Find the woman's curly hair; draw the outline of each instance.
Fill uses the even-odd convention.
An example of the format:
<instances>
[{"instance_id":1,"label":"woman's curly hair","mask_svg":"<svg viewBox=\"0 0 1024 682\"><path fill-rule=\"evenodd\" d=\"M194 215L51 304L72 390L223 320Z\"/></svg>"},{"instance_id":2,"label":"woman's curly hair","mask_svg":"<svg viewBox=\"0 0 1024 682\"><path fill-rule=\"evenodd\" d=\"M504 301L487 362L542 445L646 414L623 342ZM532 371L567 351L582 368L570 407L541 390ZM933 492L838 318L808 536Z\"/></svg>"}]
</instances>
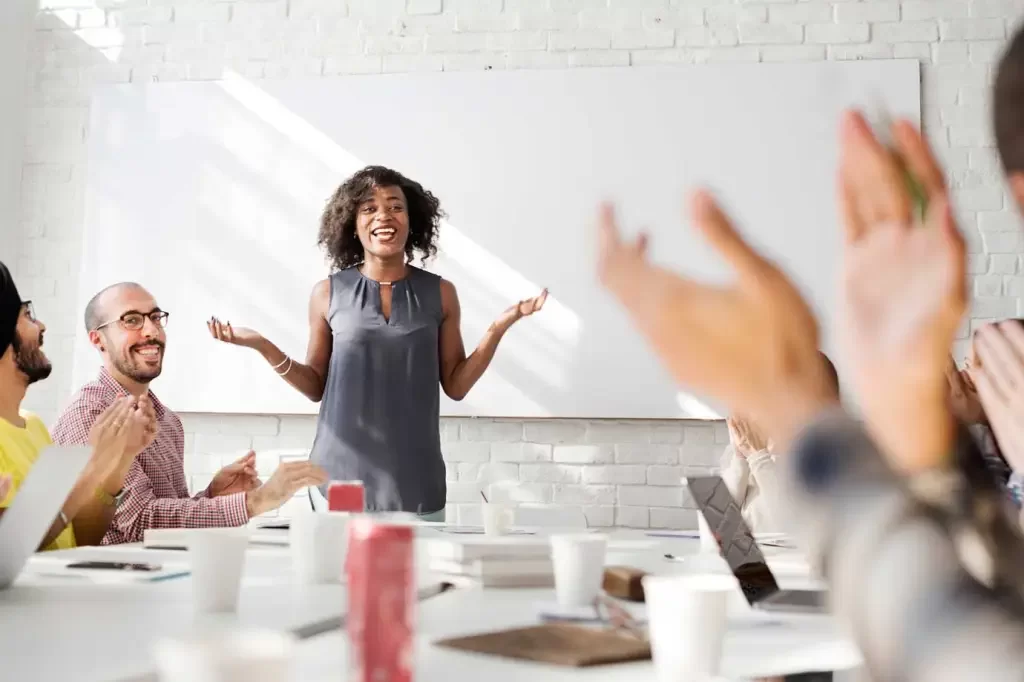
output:
<instances>
[{"instance_id":1,"label":"woman's curly hair","mask_svg":"<svg viewBox=\"0 0 1024 682\"><path fill-rule=\"evenodd\" d=\"M444 216L438 199L420 184L391 169L380 166L368 166L347 179L334 193L322 214L318 238L318 246L324 249L333 267L340 270L363 263L365 258L364 249L356 232L356 216L359 205L372 197L373 188L398 186L403 191L407 204L409 231L405 252L410 261L418 258L423 262L437 253L437 242L441 220Z\"/></svg>"}]
</instances>

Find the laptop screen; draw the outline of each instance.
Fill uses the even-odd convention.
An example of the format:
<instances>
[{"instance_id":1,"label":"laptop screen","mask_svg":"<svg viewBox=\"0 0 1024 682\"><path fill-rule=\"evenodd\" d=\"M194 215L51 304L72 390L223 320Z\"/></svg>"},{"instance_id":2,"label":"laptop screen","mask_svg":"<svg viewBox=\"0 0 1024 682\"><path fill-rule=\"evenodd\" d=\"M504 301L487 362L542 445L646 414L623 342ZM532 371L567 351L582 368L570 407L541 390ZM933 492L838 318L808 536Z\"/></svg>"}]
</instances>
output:
<instances>
[{"instance_id":1,"label":"laptop screen","mask_svg":"<svg viewBox=\"0 0 1024 682\"><path fill-rule=\"evenodd\" d=\"M779 587L767 564L764 556L753 537L749 527L744 521L738 504L722 478L718 476L690 477L686 479L691 494L715 537L723 557L740 584L741 589L749 603L754 604L777 592Z\"/></svg>"}]
</instances>

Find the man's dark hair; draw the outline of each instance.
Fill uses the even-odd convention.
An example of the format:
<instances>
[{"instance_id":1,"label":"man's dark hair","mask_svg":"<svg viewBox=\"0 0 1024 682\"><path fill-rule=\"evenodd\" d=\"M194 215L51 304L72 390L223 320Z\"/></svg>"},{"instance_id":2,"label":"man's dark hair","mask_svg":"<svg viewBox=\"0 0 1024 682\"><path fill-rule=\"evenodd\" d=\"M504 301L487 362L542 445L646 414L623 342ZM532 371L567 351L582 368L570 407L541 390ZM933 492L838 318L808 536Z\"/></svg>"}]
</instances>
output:
<instances>
[{"instance_id":1,"label":"man's dark hair","mask_svg":"<svg viewBox=\"0 0 1024 682\"><path fill-rule=\"evenodd\" d=\"M1024 24L1022 24L1008 44L999 62L992 96L993 126L998 151L1004 170L1007 175L1024 170Z\"/></svg>"},{"instance_id":2,"label":"man's dark hair","mask_svg":"<svg viewBox=\"0 0 1024 682\"><path fill-rule=\"evenodd\" d=\"M324 249L334 268L342 269L361 264L365 257L364 250L355 229L358 205L371 198L374 188L385 187L399 187L404 194L408 210L409 234L405 249L407 258L425 260L436 255L440 223L443 216L438 199L420 184L407 178L398 172L381 166L369 166L354 174L339 187L329 201L322 215L317 244Z\"/></svg>"}]
</instances>

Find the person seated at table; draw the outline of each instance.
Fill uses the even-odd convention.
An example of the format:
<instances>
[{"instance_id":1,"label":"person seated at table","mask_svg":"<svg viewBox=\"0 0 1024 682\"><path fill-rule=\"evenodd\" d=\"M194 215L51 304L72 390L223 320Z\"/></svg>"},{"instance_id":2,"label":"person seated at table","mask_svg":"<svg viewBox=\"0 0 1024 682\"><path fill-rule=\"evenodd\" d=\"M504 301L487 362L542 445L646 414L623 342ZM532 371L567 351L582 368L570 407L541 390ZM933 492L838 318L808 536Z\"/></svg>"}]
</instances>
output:
<instances>
[{"instance_id":1,"label":"person seated at table","mask_svg":"<svg viewBox=\"0 0 1024 682\"><path fill-rule=\"evenodd\" d=\"M169 313L161 309L151 294L138 283L122 283L110 286L95 295L86 308L85 323L89 339L103 360L97 379L82 387L58 419L53 431L54 442L67 445L84 443L100 414L120 398L132 397L152 403L158 430L151 443L141 451L129 470L116 512L102 543L113 544L142 541L146 528L186 528L243 526L253 517L280 507L302 488L327 482L323 470L307 461L282 463L266 483L260 483L255 468L253 451L219 471L206 489L190 497L184 471L184 433L181 419L157 398L149 384L161 375Z\"/></svg>"},{"instance_id":2,"label":"person seated at table","mask_svg":"<svg viewBox=\"0 0 1024 682\"><path fill-rule=\"evenodd\" d=\"M974 336L968 362L968 371L964 381L978 404L980 420L987 432L988 438L985 443L991 453L998 455L1009 471L1006 482L1007 492L1019 510L1024 524L1024 494L1024 428L1024 396L1016 379L1024 375L1024 324L1016 319L982 326Z\"/></svg>"},{"instance_id":3,"label":"person seated at table","mask_svg":"<svg viewBox=\"0 0 1024 682\"><path fill-rule=\"evenodd\" d=\"M7 267L0 261L0 516L10 506L41 451L52 444L50 435L40 418L21 407L29 385L48 378L53 368L42 347L45 325L36 318L31 301L23 300ZM155 433L155 423L150 406L145 401L123 400L112 404L99 415L86 440L93 445L92 454L61 509L40 543L40 550L68 549L80 545L99 544L113 516L115 495L123 486L127 471L135 456Z\"/></svg>"},{"instance_id":4,"label":"person seated at table","mask_svg":"<svg viewBox=\"0 0 1024 682\"><path fill-rule=\"evenodd\" d=\"M1008 499L1017 507L1021 507L1020 481L1003 452L990 424L976 386L970 374L970 367L979 363L973 340L966 360L966 369L960 370L951 355L947 364L946 375L948 386L950 408L954 415L967 429L977 443L979 453L986 468L997 483L1006 489Z\"/></svg>"},{"instance_id":5,"label":"person seated at table","mask_svg":"<svg viewBox=\"0 0 1024 682\"><path fill-rule=\"evenodd\" d=\"M737 416L728 418L730 444L726 447L721 460L721 475L733 496L740 505L744 520L753 532L781 532L783 528L783 513L779 506L782 499L776 466L776 454L774 444L765 431L752 420ZM819 353L837 400L840 393L838 374L831 360L823 353Z\"/></svg>"},{"instance_id":6,"label":"person seated at table","mask_svg":"<svg viewBox=\"0 0 1024 682\"><path fill-rule=\"evenodd\" d=\"M816 354L818 327L814 313L785 273L746 243L708 192L697 192L692 201L693 224L736 272L729 286L710 286L675 274L646 260L646 238L621 239L611 206L602 208L598 269L600 282L617 298L678 383L773 428L772 434L788 455L781 460L787 500L787 519L815 571L827 579L831 605L855 640L873 679L914 682L950 682L968 679L1019 679L1024 663L1024 539L987 471L980 478L969 467L977 446L948 409L945 362L967 307L966 245L953 217L945 177L916 126L905 120L892 125L893 147L880 143L860 114L848 113L842 120L838 195L845 236L839 304L845 360L858 395L863 423L844 412L831 392ZM987 556L987 575L978 579L965 565L958 550L965 541ZM919 180L929 203L924 220L916 221L905 171ZM983 399L992 381L987 366L975 378ZM1004 375L1000 386L1018 396L1022 383ZM909 483L933 481L928 499Z\"/></svg>"}]
</instances>

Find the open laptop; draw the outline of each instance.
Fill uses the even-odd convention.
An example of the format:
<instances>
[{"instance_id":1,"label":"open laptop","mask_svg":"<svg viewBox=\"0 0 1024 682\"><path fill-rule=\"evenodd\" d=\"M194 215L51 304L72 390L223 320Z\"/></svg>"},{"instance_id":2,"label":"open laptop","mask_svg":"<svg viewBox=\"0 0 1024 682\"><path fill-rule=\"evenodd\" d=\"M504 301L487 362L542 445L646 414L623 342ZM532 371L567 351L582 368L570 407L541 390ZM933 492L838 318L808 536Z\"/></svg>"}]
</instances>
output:
<instances>
[{"instance_id":1,"label":"open laptop","mask_svg":"<svg viewBox=\"0 0 1024 682\"><path fill-rule=\"evenodd\" d=\"M686 483L700 511L703 515L719 546L721 554L739 583L742 591L751 607L768 611L822 613L827 610L827 592L823 590L781 590L748 526L743 519L739 505L720 476L687 477Z\"/></svg>"},{"instance_id":2,"label":"open laptop","mask_svg":"<svg viewBox=\"0 0 1024 682\"><path fill-rule=\"evenodd\" d=\"M51 446L42 450L20 487L14 494L12 502L0 518L0 589L6 589L14 582L28 560L37 550L90 458L91 448L87 446Z\"/></svg>"}]
</instances>

